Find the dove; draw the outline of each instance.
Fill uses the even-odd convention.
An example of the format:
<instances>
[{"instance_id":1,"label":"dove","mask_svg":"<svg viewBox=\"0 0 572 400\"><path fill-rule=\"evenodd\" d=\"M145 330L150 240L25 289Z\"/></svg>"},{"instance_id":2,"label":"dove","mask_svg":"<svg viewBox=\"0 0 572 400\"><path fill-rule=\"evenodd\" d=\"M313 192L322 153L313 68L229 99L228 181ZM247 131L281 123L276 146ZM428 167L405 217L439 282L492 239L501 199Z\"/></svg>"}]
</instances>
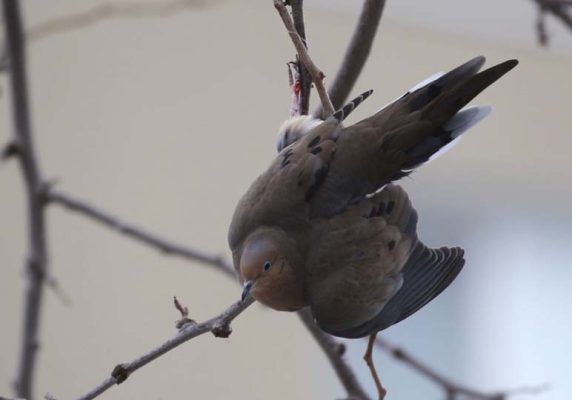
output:
<instances>
[{"instance_id":1,"label":"dove","mask_svg":"<svg viewBox=\"0 0 572 400\"><path fill-rule=\"evenodd\" d=\"M372 91L365 92L323 121L301 116L282 126L278 140L278 154L267 169L253 183L237 204L229 229L228 238L236 271L243 286L243 299L250 295L260 302L278 311L294 311L309 307L318 326L327 333L344 338L370 337L366 356L381 397L385 392L372 366L371 353L376 334L412 315L441 293L457 277L464 264L464 251L459 247L428 248L417 237L417 213L404 190L394 183L456 143L464 133L490 113L489 106L464 107L478 94L517 65L518 60L509 60L479 72L485 61L481 55L446 73L439 73L419 84L371 116L346 128L341 123Z\"/></svg>"}]
</instances>

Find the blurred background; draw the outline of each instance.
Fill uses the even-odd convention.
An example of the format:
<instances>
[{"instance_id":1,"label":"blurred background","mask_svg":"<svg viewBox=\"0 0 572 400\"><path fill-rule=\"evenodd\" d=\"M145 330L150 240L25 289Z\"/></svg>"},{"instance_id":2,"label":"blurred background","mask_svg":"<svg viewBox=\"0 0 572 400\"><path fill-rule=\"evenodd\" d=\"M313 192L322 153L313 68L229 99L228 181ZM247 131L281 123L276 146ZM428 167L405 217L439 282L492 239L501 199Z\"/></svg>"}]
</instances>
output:
<instances>
[{"instance_id":1,"label":"blurred background","mask_svg":"<svg viewBox=\"0 0 572 400\"><path fill-rule=\"evenodd\" d=\"M568 246L572 243L571 176L572 34L550 17L547 22L551 41L548 49L538 46L535 29L537 8L533 1L519 0L467 2L440 0L429 2L388 0L371 56L353 92L375 89L375 94L350 117L350 123L366 117L434 72L450 69L478 54L486 55L490 64L517 57L521 65L478 97L477 104L493 104L493 115L473 129L455 149L402 182L420 214L419 235L429 246L460 245L466 249L467 266L453 285L420 313L380 334L455 381L485 392L548 384L551 389L531 398L569 400L572 387L570 378L572 283ZM59 187L149 230L202 250L228 257L226 230L237 199L274 156L276 129L289 114L290 96L285 63L293 58L294 50L270 0L198 1L175 14L151 18L116 18L32 42L28 49L34 135L42 169ZM201 321L217 314L239 297L240 287L210 267L165 256L56 206L49 208L49 244L51 272L73 303L68 307L50 290L46 291L35 393L38 399L48 392L60 400L79 396L103 380L117 363L128 361L173 335L178 314L171 304L173 294L189 307L191 318ZM242 398L247 399L336 399L345 393L321 351L294 314L274 312L256 304L234 321L231 339L215 339L207 333L135 373L127 382L104 393L104 399ZM20 344L26 246L25 196L18 163L10 161L0 165L0 395L11 395ZM312 56L329 78L334 76L354 26L361 2L306 0L306 28ZM390 399L444 399L442 390L383 352L374 356ZM26 26L90 8L98 1L30 0L23 2ZM0 144L11 139L11 118L7 76L0 75ZM347 356L365 387L374 394L373 384L362 358L365 341L349 341Z\"/></svg>"}]
</instances>

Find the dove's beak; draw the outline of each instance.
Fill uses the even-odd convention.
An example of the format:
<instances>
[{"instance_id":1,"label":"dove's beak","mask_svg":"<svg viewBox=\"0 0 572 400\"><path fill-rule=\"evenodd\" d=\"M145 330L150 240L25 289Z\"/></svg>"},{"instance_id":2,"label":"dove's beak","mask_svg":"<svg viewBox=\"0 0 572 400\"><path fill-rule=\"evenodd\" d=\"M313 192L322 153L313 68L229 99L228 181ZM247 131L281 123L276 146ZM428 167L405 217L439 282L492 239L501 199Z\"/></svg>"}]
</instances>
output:
<instances>
[{"instance_id":1,"label":"dove's beak","mask_svg":"<svg viewBox=\"0 0 572 400\"><path fill-rule=\"evenodd\" d=\"M251 290L254 283L253 281L249 280L250 281L245 281L243 285L243 289L241 297L241 300L244 301L249 295Z\"/></svg>"}]
</instances>

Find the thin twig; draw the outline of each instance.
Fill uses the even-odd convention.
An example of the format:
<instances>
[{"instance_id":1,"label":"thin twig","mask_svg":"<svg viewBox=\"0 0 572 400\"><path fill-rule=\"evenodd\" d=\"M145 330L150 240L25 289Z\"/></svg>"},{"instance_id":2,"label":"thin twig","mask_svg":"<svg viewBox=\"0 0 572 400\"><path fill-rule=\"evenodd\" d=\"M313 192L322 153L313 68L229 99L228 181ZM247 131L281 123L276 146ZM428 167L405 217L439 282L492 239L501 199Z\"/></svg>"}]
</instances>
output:
<instances>
[{"instance_id":1,"label":"thin twig","mask_svg":"<svg viewBox=\"0 0 572 400\"><path fill-rule=\"evenodd\" d=\"M339 69L328 92L332 103L335 109L342 107L354 86L366 62L371 50L382 15L385 4L385 0L364 0L363 6L351 40ZM318 109L313 115L319 118L322 114L322 110Z\"/></svg>"},{"instance_id":2,"label":"thin twig","mask_svg":"<svg viewBox=\"0 0 572 400\"><path fill-rule=\"evenodd\" d=\"M542 45L546 45L548 42L548 36L545 28L544 15L548 13L559 19L571 32L572 30L572 1L568 0L532 0L539 6L539 14L536 26L537 26L537 32L539 41Z\"/></svg>"},{"instance_id":3,"label":"thin twig","mask_svg":"<svg viewBox=\"0 0 572 400\"><path fill-rule=\"evenodd\" d=\"M300 76L299 115L307 115L309 111L309 105L312 82L312 78L308 70L298 57L297 63ZM303 0L290 0L291 12L294 25L296 31L302 40L306 48L308 48L308 42L306 36L303 9Z\"/></svg>"},{"instance_id":4,"label":"thin twig","mask_svg":"<svg viewBox=\"0 0 572 400\"><path fill-rule=\"evenodd\" d=\"M138 3L116 2L99 3L89 9L67 15L57 17L38 23L27 30L26 35L27 42L35 42L54 35L82 29L92 26L104 21L112 19L159 18L166 18L180 13L192 7L200 7L215 0L169 0L167 1L150 1ZM5 51L0 51L0 72L8 69L10 61L8 55Z\"/></svg>"},{"instance_id":5,"label":"thin twig","mask_svg":"<svg viewBox=\"0 0 572 400\"><path fill-rule=\"evenodd\" d=\"M541 46L547 46L548 44L549 38L546 26L546 11L543 6L539 6L539 9L537 17L536 26L538 41Z\"/></svg>"},{"instance_id":6,"label":"thin twig","mask_svg":"<svg viewBox=\"0 0 572 400\"><path fill-rule=\"evenodd\" d=\"M42 180L34 149L28 97L27 74L25 43L20 12L19 1L15 0L3 0L4 22L8 53L10 54L11 88L12 93L14 130L18 145L18 150L15 154L20 161L27 193L28 211L28 252L26 266L28 284L25 296L25 311L18 374L15 386L16 393L19 397L28 398L32 397L32 386L36 363L36 358L38 346L39 324L43 295L44 282L47 275L48 267L46 237L45 204L41 195Z\"/></svg>"},{"instance_id":7,"label":"thin twig","mask_svg":"<svg viewBox=\"0 0 572 400\"><path fill-rule=\"evenodd\" d=\"M64 207L69 210L81 214L94 220L126 236L150 246L158 250L164 254L178 256L192 261L196 261L210 265L215 267L232 279L236 279L234 269L221 257L213 256L186 246L169 241L155 234L146 231L132 224L125 222L105 211L63 192L51 188L46 191L46 199L51 203L57 204Z\"/></svg>"},{"instance_id":8,"label":"thin twig","mask_svg":"<svg viewBox=\"0 0 572 400\"><path fill-rule=\"evenodd\" d=\"M31 27L27 33L27 37L30 42L39 40L55 34L62 33L84 28L112 18L138 18L161 17L168 17L186 10L191 7L206 4L206 1L194 0L171 0L167 1L151 1L135 3L121 2L115 2L99 3L91 8L75 13L47 20Z\"/></svg>"},{"instance_id":9,"label":"thin twig","mask_svg":"<svg viewBox=\"0 0 572 400\"><path fill-rule=\"evenodd\" d=\"M308 53L303 41L296 31L291 18L282 0L274 0L274 5L280 16L293 43L300 59L311 75L319 95L324 111L324 117L327 117L333 114L334 109L326 90L323 81L325 75L314 63Z\"/></svg>"},{"instance_id":10,"label":"thin twig","mask_svg":"<svg viewBox=\"0 0 572 400\"><path fill-rule=\"evenodd\" d=\"M128 363L117 365L113 370L110 377L105 380L86 394L78 398L78 400L90 400L96 398L114 385L123 383L132 373L185 342L190 340L207 332L211 332L218 337L228 337L230 330L229 325L233 320L255 301L249 296L244 302L240 301L236 302L219 315L207 321L197 324L190 323L183 326L175 336L154 349Z\"/></svg>"},{"instance_id":11,"label":"thin twig","mask_svg":"<svg viewBox=\"0 0 572 400\"><path fill-rule=\"evenodd\" d=\"M535 387L526 387L513 390L487 394L458 384L436 372L431 368L411 355L403 349L397 346L392 344L386 340L378 337L375 344L398 360L409 366L409 367L436 384L441 387L449 399L455 399L461 395L474 400L502 400L507 398L512 395L521 394L537 394L548 389L547 385L542 385Z\"/></svg>"},{"instance_id":12,"label":"thin twig","mask_svg":"<svg viewBox=\"0 0 572 400\"><path fill-rule=\"evenodd\" d=\"M351 368L345 361L343 357L345 350L345 345L339 342L319 328L315 323L309 308L298 312L298 315L326 355L346 391L348 396L353 399L366 400L371 399L360 384Z\"/></svg>"}]
</instances>

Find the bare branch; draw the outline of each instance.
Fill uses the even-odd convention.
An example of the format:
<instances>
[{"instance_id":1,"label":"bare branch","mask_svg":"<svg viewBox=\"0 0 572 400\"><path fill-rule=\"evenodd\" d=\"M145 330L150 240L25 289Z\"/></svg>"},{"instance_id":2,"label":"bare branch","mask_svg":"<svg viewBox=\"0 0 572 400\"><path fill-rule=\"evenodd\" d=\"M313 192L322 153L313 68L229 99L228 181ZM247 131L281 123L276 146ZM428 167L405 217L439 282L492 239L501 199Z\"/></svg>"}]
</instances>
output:
<instances>
[{"instance_id":1,"label":"bare branch","mask_svg":"<svg viewBox=\"0 0 572 400\"><path fill-rule=\"evenodd\" d=\"M309 111L309 105L312 82L312 78L309 72L303 63L301 63L298 57L297 62L299 74L300 87L299 102L299 115L307 115ZM303 0L290 0L291 12L295 29L305 45L306 49L308 48L308 43L306 37L303 10Z\"/></svg>"},{"instance_id":2,"label":"bare branch","mask_svg":"<svg viewBox=\"0 0 572 400\"><path fill-rule=\"evenodd\" d=\"M27 69L24 37L19 4L18 0L3 0L4 22L7 50L10 56L11 86L13 106L13 123L18 145L17 151L7 152L18 156L23 174L27 193L28 213L28 251L26 267L28 283L25 298L24 324L22 330L22 338L18 374L15 386L16 392L19 397L28 398L32 397L32 383L35 370L38 345L39 324L43 295L44 280L47 275L48 265L46 239L45 204L40 194L42 180L34 149L28 97Z\"/></svg>"},{"instance_id":3,"label":"bare branch","mask_svg":"<svg viewBox=\"0 0 572 400\"><path fill-rule=\"evenodd\" d=\"M433 369L412 356L403 349L392 344L386 340L378 337L376 340L376 345L417 372L441 387L447 395L447 399L455 399L460 395L469 397L474 400L503 400L512 395L521 394L537 394L548 389L547 385L543 385L535 387L526 387L513 390L486 394L470 388L465 387L455 383L436 372Z\"/></svg>"},{"instance_id":4,"label":"bare branch","mask_svg":"<svg viewBox=\"0 0 572 400\"><path fill-rule=\"evenodd\" d=\"M165 1L150 1L137 3L119 2L114 2L100 3L89 9L75 13L50 19L32 26L26 33L27 42L35 42L53 35L87 28L88 27L110 19L160 18L164 18L173 16L191 8L202 7L217 0L169 0ZM6 52L0 49L0 72L3 72L9 68L10 61Z\"/></svg>"},{"instance_id":5,"label":"bare branch","mask_svg":"<svg viewBox=\"0 0 572 400\"><path fill-rule=\"evenodd\" d=\"M92 219L108 227L167 254L176 255L194 261L199 261L213 266L230 278L236 281L233 268L220 257L213 257L181 245L172 243L154 234L142 230L86 203L76 199L67 194L50 189L46 195L48 201L65 207L70 210ZM357 399L368 399L367 395L360 385L351 369L342 358L344 345L336 341L316 326L309 310L299 312L299 317L318 342L325 353L349 395ZM181 319L178 326L185 325L190 321L185 307L180 304L175 298L175 306L181 314ZM109 378L97 388L92 391L94 397L83 397L87 399L93 398L101 393L114 384Z\"/></svg>"},{"instance_id":6,"label":"bare branch","mask_svg":"<svg viewBox=\"0 0 572 400\"><path fill-rule=\"evenodd\" d=\"M184 11L192 7L200 6L206 4L207 0L170 0L166 1L151 1L135 3L121 2L114 2L100 3L89 9L72 14L51 19L40 23L30 28L27 34L28 39L30 42L45 38L52 35L85 28L111 18L138 18L161 17L168 17Z\"/></svg>"},{"instance_id":7,"label":"bare branch","mask_svg":"<svg viewBox=\"0 0 572 400\"><path fill-rule=\"evenodd\" d=\"M314 64L307 51L303 41L296 31L291 18L284 4L281 0L274 0L274 5L278 12L295 47L299 57L302 62L308 70L319 94L325 117L332 115L334 110L322 80L325 78L325 74Z\"/></svg>"},{"instance_id":8,"label":"bare branch","mask_svg":"<svg viewBox=\"0 0 572 400\"><path fill-rule=\"evenodd\" d=\"M351 40L346 51L344 58L334 80L328 92L335 110L342 107L354 86L366 62L371 50L382 15L385 4L385 0L364 0L363 7ZM321 116L323 110L319 109L313 115L317 117Z\"/></svg>"},{"instance_id":9,"label":"bare branch","mask_svg":"<svg viewBox=\"0 0 572 400\"><path fill-rule=\"evenodd\" d=\"M546 11L543 7L539 7L539 9L536 23L537 35L540 46L547 46L549 40L548 33L546 27Z\"/></svg>"},{"instance_id":10,"label":"bare branch","mask_svg":"<svg viewBox=\"0 0 572 400\"><path fill-rule=\"evenodd\" d=\"M548 36L545 27L544 15L548 13L559 19L571 32L572 30L572 1L568 0L532 0L539 6L539 14L536 26L539 41L542 45L546 45L548 42Z\"/></svg>"},{"instance_id":11,"label":"bare branch","mask_svg":"<svg viewBox=\"0 0 572 400\"><path fill-rule=\"evenodd\" d=\"M215 267L229 277L235 279L235 275L234 270L222 257L210 255L183 245L171 242L155 234L146 231L129 223L123 221L112 215L70 195L56 190L52 188L47 190L45 195L48 202L60 205L72 211L83 215L133 239L152 247L167 255L175 255L192 261L196 261L210 265Z\"/></svg>"},{"instance_id":12,"label":"bare branch","mask_svg":"<svg viewBox=\"0 0 572 400\"><path fill-rule=\"evenodd\" d=\"M326 355L346 391L348 396L352 399L369 400L370 398L357 380L351 368L344 360L343 355L345 352L345 345L339 342L319 328L315 323L309 309L305 309L297 313L298 315Z\"/></svg>"},{"instance_id":13,"label":"bare branch","mask_svg":"<svg viewBox=\"0 0 572 400\"><path fill-rule=\"evenodd\" d=\"M177 347L183 343L188 341L207 332L211 332L218 337L228 337L220 332L229 333L229 325L233 320L255 301L249 296L244 302L240 301L233 304L218 316L199 324L189 323L185 325L181 328L176 336L168 340L159 346L143 355L128 363L117 365L113 370L110 377L105 380L86 394L78 398L78 400L88 400L96 398L114 385L123 383L131 374L163 355Z\"/></svg>"},{"instance_id":14,"label":"bare branch","mask_svg":"<svg viewBox=\"0 0 572 400\"><path fill-rule=\"evenodd\" d=\"M62 303L65 306L71 306L73 302L70 297L61 286L56 278L50 275L45 277L45 283Z\"/></svg>"}]
</instances>

